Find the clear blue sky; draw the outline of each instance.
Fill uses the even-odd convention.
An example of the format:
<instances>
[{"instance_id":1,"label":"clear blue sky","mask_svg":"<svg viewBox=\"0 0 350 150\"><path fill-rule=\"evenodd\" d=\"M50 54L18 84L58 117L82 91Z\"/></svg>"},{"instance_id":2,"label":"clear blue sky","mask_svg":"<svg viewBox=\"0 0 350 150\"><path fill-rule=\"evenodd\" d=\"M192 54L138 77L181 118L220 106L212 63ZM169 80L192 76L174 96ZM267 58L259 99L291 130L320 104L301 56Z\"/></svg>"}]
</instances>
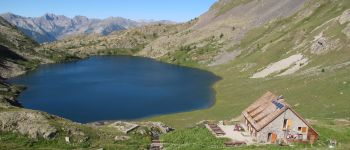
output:
<instances>
[{"instance_id":1,"label":"clear blue sky","mask_svg":"<svg viewBox=\"0 0 350 150\"><path fill-rule=\"evenodd\" d=\"M0 13L4 13L9 12L20 15L30 17L34 17L41 16L46 13L52 13L72 17L77 15L81 15L93 18L106 18L112 16L118 16L136 20L141 19L170 20L180 22L187 21L198 16L208 10L209 8L216 0L0 0Z\"/></svg>"}]
</instances>

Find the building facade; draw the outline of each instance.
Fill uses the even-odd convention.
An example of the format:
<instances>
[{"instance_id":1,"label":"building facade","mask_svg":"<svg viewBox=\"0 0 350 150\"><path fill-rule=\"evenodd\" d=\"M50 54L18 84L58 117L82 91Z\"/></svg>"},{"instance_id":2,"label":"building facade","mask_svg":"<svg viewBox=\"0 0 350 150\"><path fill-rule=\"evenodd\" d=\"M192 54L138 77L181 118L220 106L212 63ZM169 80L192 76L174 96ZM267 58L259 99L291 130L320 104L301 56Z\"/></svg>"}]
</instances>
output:
<instances>
[{"instance_id":1,"label":"building facade","mask_svg":"<svg viewBox=\"0 0 350 150\"><path fill-rule=\"evenodd\" d=\"M282 96L277 97L272 92L267 92L255 102L242 112L244 119L246 125L248 130L251 135L257 142L266 143L278 143L283 141L286 142L307 142L314 143L318 138L318 134L304 118L303 118L285 102Z\"/></svg>"}]
</instances>

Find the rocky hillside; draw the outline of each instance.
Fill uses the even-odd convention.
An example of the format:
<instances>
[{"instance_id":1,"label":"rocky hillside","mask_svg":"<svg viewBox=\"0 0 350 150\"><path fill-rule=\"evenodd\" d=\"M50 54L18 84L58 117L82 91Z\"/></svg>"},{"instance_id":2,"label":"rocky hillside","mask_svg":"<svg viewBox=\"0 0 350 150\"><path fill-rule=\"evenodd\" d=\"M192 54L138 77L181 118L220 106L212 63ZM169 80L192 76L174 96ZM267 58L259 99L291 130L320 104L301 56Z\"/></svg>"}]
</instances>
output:
<instances>
[{"instance_id":1,"label":"rocky hillside","mask_svg":"<svg viewBox=\"0 0 350 150\"><path fill-rule=\"evenodd\" d=\"M162 24L160 23L152 25L148 25L141 27L122 31L118 31L114 32L109 35L105 36L95 35L88 35L74 36L50 43L44 44L39 49L48 50L55 50L64 49L77 54L86 54L90 55L99 54L127 54L131 55L136 53L145 48L145 46L149 44L155 40L161 37L174 35L192 26L195 22L195 20L187 23L181 24Z\"/></svg>"},{"instance_id":2,"label":"rocky hillside","mask_svg":"<svg viewBox=\"0 0 350 150\"><path fill-rule=\"evenodd\" d=\"M255 28L277 20L288 17L292 15L302 8L306 0L287 0L283 1L269 0L240 0L236 1L230 0L221 0L214 4L209 11L199 17L198 22L190 28L172 37L164 37L155 41L146 47L141 54L156 58L161 57L174 52L182 47L192 47L189 54L192 55L191 60L212 65L217 65L226 63L233 59L241 53L241 50L237 48L241 41L245 36L247 32ZM211 50L200 56L196 53L202 53L203 49L211 49ZM169 45L177 45L175 46L167 46ZM167 51L162 50L167 48Z\"/></svg>"},{"instance_id":3,"label":"rocky hillside","mask_svg":"<svg viewBox=\"0 0 350 150\"><path fill-rule=\"evenodd\" d=\"M16 26L23 32L30 37L36 41L40 43L46 42L50 42L67 37L76 35L87 34L92 34L107 35L115 31L128 29L138 27L145 25L161 23L173 23L165 20L161 21L135 21L119 17L111 17L104 19L90 19L84 16L77 16L73 18L69 18L63 15L47 14L43 16L34 18L30 17L24 17L9 13L0 15L12 24Z\"/></svg>"},{"instance_id":4,"label":"rocky hillside","mask_svg":"<svg viewBox=\"0 0 350 150\"><path fill-rule=\"evenodd\" d=\"M26 36L21 32L17 30L17 28L13 26L5 20L4 19L0 17L0 54L1 52L0 59L0 77L5 78L17 75L23 73L25 69L26 70L25 66L25 62L27 62L32 59L35 59L35 52L33 48L39 45L37 43Z\"/></svg>"},{"instance_id":5,"label":"rocky hillside","mask_svg":"<svg viewBox=\"0 0 350 150\"><path fill-rule=\"evenodd\" d=\"M0 61L0 74L1 78L7 78L19 75L25 73L25 71L35 68L37 65L45 63L50 63L63 60L68 59L73 56L64 51L58 50L54 51L34 50L39 44L31 39L23 33L16 27L12 25L4 19L0 17Z\"/></svg>"}]
</instances>

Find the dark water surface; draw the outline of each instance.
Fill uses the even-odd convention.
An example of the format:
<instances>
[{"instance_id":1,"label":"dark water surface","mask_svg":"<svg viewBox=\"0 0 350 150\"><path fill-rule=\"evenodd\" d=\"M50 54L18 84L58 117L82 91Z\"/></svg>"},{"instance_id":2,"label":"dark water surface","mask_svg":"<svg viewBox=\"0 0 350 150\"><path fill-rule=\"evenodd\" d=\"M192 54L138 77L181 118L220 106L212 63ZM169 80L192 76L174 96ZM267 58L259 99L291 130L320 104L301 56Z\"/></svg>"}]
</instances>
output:
<instances>
[{"instance_id":1,"label":"dark water surface","mask_svg":"<svg viewBox=\"0 0 350 150\"><path fill-rule=\"evenodd\" d=\"M214 92L211 86L216 82L219 78L209 72L162 63L146 58L122 56L99 56L79 61L59 64L43 65L36 70L15 78L9 79L8 82L24 85L28 87L18 98L19 102L26 108L40 110L82 123L105 120L126 120L164 114L194 110L210 107L214 102Z\"/></svg>"}]
</instances>

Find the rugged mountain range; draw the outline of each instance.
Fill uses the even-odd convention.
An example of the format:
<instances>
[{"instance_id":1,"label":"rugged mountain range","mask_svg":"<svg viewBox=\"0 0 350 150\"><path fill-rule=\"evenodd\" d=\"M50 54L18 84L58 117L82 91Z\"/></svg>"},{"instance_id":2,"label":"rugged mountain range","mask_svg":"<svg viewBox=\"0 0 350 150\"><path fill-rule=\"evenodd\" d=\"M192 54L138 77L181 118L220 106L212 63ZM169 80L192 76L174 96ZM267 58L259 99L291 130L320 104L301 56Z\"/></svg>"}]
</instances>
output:
<instances>
[{"instance_id":1,"label":"rugged mountain range","mask_svg":"<svg viewBox=\"0 0 350 150\"><path fill-rule=\"evenodd\" d=\"M39 44L27 36L16 27L11 24L1 17L0 18L0 78L7 78L19 75L25 73L26 70L34 69L37 65L45 63L51 63L56 61L60 61L61 57L63 60L67 56L71 56L66 52L60 50L56 51L38 51L34 49L39 46Z\"/></svg>"},{"instance_id":2,"label":"rugged mountain range","mask_svg":"<svg viewBox=\"0 0 350 150\"><path fill-rule=\"evenodd\" d=\"M138 27L145 25L161 23L172 23L174 22L164 20L162 21L135 21L119 17L111 17L104 19L91 19L84 16L75 16L74 18L70 18L62 15L49 14L45 14L44 16L32 18L33 17L25 17L9 13L0 15L12 24L16 26L27 35L32 38L36 41L40 43L47 42L51 42L66 37L75 35L88 34L92 34L107 35L115 31L123 30Z\"/></svg>"}]
</instances>

